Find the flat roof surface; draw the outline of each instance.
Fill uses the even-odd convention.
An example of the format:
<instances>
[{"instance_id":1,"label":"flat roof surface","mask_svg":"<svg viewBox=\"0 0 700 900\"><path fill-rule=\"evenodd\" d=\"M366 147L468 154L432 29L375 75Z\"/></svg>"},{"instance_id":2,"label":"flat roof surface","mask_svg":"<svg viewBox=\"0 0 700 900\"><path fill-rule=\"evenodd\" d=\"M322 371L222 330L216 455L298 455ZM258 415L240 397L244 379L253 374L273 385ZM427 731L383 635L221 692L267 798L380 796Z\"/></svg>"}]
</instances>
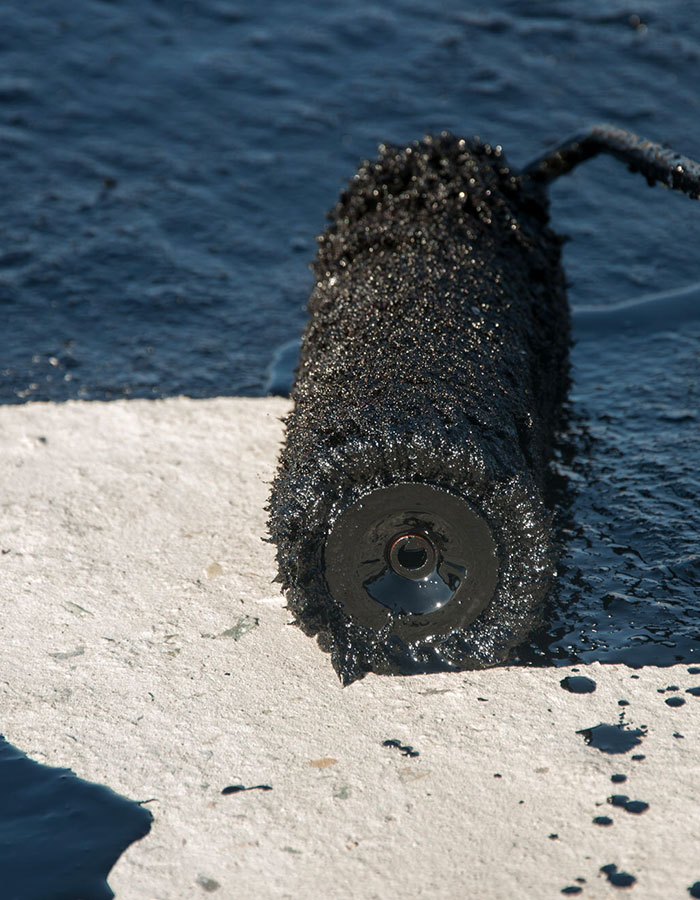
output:
<instances>
[{"instance_id":1,"label":"flat roof surface","mask_svg":"<svg viewBox=\"0 0 700 900\"><path fill-rule=\"evenodd\" d=\"M507 667L487 671L394 678L371 676L342 689L327 655L291 623L276 583L273 548L264 542L267 495L290 401L277 399L172 400L0 406L2 645L0 672L4 732L8 740L39 762L64 767L135 800L146 800L155 818L151 833L124 852L108 879L119 900L182 900L212 895L223 898L464 898L557 897L564 888L580 887L584 898L619 896L601 866L634 875L633 898L687 898L689 886L700 880L700 756L700 698L684 692L700 682L685 666L632 670L622 666L580 666L576 674L596 680L596 692L576 695L561 688L571 669ZM621 723L625 734L639 729L641 743L624 753L609 754L587 744L582 730ZM650 805L642 814L609 804L608 797L621 794ZM271 789L221 792L237 784ZM672 695L687 700L676 708L665 703ZM609 827L593 824L602 815L614 820ZM611 783L613 773L628 776L623 784Z\"/></svg>"}]
</instances>

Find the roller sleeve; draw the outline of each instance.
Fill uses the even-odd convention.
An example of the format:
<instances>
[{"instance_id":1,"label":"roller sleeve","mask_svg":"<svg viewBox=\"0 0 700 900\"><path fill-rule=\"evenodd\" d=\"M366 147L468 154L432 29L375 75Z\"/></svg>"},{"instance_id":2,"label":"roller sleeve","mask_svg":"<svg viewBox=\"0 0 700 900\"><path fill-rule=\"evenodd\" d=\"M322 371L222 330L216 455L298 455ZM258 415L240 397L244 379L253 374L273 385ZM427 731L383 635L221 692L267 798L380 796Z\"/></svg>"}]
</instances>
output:
<instances>
[{"instance_id":1,"label":"roller sleeve","mask_svg":"<svg viewBox=\"0 0 700 900\"><path fill-rule=\"evenodd\" d=\"M501 663L532 628L554 572L550 516L543 501L550 450L568 380L569 315L560 260L560 239L549 228L545 189L512 173L499 148L445 134L403 148L381 147L378 160L364 163L342 195L320 240L313 289L281 459L270 497L270 535L277 548L278 573L296 622L331 653L333 664L346 684L369 671L394 674L482 667Z\"/></svg>"}]
</instances>

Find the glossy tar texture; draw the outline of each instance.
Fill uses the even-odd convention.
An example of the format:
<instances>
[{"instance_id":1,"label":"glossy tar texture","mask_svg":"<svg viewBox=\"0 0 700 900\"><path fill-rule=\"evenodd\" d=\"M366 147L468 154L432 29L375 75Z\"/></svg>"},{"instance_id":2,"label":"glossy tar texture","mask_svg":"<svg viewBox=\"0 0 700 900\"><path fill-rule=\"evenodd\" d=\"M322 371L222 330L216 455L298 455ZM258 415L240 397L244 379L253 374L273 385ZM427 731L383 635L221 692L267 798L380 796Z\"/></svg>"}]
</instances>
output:
<instances>
[{"instance_id":1,"label":"glossy tar texture","mask_svg":"<svg viewBox=\"0 0 700 900\"><path fill-rule=\"evenodd\" d=\"M442 134L401 149L381 146L378 161L364 163L341 196L320 243L314 270L316 277L293 395L295 407L287 422L287 437L270 501L270 533L277 546L279 576L298 624L331 653L335 668L346 684L367 672L402 673L483 667L505 661L511 648L527 636L554 575L549 515L543 503L546 466L560 402L566 391L569 324L558 238L548 227L547 201L542 189L525 183L510 169L499 147ZM487 520L496 541L501 564L499 584L490 606L465 630L438 634L412 646L399 641L389 626L377 633L344 616L325 584L323 552L326 536L340 512L367 492L392 484L413 481L436 485L463 497Z\"/></svg>"},{"instance_id":2,"label":"glossy tar texture","mask_svg":"<svg viewBox=\"0 0 700 900\"><path fill-rule=\"evenodd\" d=\"M594 693L597 686L595 681L585 676L568 676L560 681L561 688L571 693L580 694Z\"/></svg>"}]
</instances>

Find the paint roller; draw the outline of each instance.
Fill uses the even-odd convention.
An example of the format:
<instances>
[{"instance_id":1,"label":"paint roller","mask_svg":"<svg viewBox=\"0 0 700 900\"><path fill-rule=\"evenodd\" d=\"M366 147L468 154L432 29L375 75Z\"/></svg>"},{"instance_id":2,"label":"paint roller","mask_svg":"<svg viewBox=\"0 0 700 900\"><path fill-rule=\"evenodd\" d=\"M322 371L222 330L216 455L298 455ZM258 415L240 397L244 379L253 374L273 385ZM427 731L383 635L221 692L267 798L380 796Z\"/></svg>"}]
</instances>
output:
<instances>
[{"instance_id":1,"label":"paint roller","mask_svg":"<svg viewBox=\"0 0 700 900\"><path fill-rule=\"evenodd\" d=\"M598 125L517 171L508 164L501 147L444 133L401 148L381 144L377 160L364 162L342 194L320 239L307 326L303 336L285 442L270 499L270 537L277 547L278 574L296 623L327 652L344 684L369 673L402 674L482 668L504 662L534 627L557 570L551 514L545 503L549 458L568 385L569 311L560 256L562 239L549 228L547 184L600 151L613 154L647 177L697 198L700 194L700 168L695 162L619 129Z\"/></svg>"}]
</instances>

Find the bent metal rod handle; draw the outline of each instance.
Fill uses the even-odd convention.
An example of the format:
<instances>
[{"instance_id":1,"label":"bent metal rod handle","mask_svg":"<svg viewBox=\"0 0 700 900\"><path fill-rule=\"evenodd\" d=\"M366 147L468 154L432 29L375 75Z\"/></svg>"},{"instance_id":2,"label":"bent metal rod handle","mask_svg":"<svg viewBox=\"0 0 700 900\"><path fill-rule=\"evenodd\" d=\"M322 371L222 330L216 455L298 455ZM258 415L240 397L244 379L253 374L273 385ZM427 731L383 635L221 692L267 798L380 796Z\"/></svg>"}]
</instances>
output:
<instances>
[{"instance_id":1,"label":"bent metal rod handle","mask_svg":"<svg viewBox=\"0 0 700 900\"><path fill-rule=\"evenodd\" d=\"M664 146L610 125L600 124L592 127L586 132L569 139L535 160L523 169L523 176L541 183L548 183L560 176L569 172L577 165L602 153L614 156L625 164L633 171L640 172L652 185L658 182L672 189L686 194L694 199L700 198L700 164Z\"/></svg>"}]
</instances>

